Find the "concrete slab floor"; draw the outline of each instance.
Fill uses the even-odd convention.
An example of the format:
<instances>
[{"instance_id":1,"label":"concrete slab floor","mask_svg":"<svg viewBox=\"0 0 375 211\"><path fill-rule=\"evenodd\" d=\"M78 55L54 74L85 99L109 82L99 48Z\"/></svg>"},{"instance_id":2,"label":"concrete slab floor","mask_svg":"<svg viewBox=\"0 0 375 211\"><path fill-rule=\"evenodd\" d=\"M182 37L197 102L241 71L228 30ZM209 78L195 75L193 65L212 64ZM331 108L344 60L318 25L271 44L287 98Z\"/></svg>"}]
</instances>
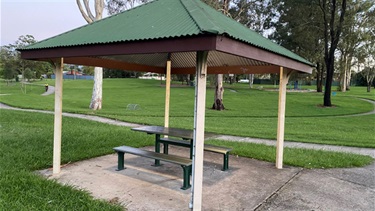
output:
<instances>
[{"instance_id":1,"label":"concrete slab floor","mask_svg":"<svg viewBox=\"0 0 375 211\"><path fill-rule=\"evenodd\" d=\"M223 159L222 155L206 152L204 156L203 195L203 210L374 210L375 192L375 182L371 174L374 173L374 165L366 168L321 170L306 170L294 167L286 167L282 170L276 169L272 163L234 156L230 156L229 164L230 168L227 172L221 171ZM188 206L191 195L191 189L185 190L180 189L182 182L182 168L176 164L164 163L159 167L152 166L154 160L128 154L125 155L125 162L126 170L116 171L117 163L117 154L104 156L70 164L64 167L60 174L52 176L51 170L42 170L40 173L63 184L68 184L88 191L96 198L117 202L130 210L189 210ZM170 146L170 153L188 157L188 149ZM356 173L358 169L362 169L361 177ZM359 184L353 183L350 179L361 181ZM147 150L153 150L153 147L146 147Z\"/></svg>"}]
</instances>

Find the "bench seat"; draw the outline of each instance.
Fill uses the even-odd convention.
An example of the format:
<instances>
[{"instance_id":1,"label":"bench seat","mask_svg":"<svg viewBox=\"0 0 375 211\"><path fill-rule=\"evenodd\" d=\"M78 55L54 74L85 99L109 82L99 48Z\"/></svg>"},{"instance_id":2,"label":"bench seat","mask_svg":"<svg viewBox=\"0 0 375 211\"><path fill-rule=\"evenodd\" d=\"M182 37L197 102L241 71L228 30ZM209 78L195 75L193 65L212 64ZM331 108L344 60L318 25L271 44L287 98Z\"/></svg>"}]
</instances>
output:
<instances>
[{"instance_id":1,"label":"bench seat","mask_svg":"<svg viewBox=\"0 0 375 211\"><path fill-rule=\"evenodd\" d=\"M204 150L207 151L222 154L224 155L223 160L223 166L222 170L224 171L228 170L229 166L229 152L233 149L224 147L206 144L204 144ZM193 147L191 145L190 141L184 140L179 140L167 138L160 138L157 144L163 143L164 147L163 152L165 153L163 154L168 154L168 146L169 144L179 146L186 147L190 147L190 158L192 158L192 151Z\"/></svg>"},{"instance_id":2,"label":"bench seat","mask_svg":"<svg viewBox=\"0 0 375 211\"><path fill-rule=\"evenodd\" d=\"M124 154L127 153L153 159L160 160L180 165L183 169L183 186L180 188L184 190L191 188L190 182L190 178L192 165L192 160L187 158L174 155L165 154L149 151L131 147L127 146L118 146L120 147L116 147L112 149L117 152L118 156L118 166L117 170L123 170L124 168Z\"/></svg>"}]
</instances>

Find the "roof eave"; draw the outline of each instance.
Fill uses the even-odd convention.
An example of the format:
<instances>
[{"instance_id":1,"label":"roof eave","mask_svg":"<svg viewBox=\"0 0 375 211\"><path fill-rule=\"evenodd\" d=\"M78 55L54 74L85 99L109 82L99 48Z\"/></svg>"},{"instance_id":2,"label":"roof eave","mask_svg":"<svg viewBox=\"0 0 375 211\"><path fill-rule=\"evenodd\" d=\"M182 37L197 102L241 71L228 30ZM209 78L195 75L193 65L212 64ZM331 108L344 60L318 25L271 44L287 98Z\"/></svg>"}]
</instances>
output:
<instances>
[{"instance_id":1,"label":"roof eave","mask_svg":"<svg viewBox=\"0 0 375 211\"><path fill-rule=\"evenodd\" d=\"M265 62L273 65L280 66L294 70L311 74L312 72L312 66L302 62L289 58L285 56L268 51L248 44L226 37L222 36L218 36L216 44L216 50L223 52L228 53L235 55L253 59Z\"/></svg>"},{"instance_id":2,"label":"roof eave","mask_svg":"<svg viewBox=\"0 0 375 211\"><path fill-rule=\"evenodd\" d=\"M206 51L218 51L242 57L264 62L274 66L280 66L306 73L312 73L312 67L307 64L292 59L239 41L224 36L209 34L193 36L164 39L113 43L99 44L65 47L25 50L21 50L21 58L25 59L49 61L60 57L69 58L76 63L80 60L75 60L72 58L85 57L96 57L116 55L146 54L161 53L187 52ZM93 65L100 65L100 61L96 59ZM89 59L85 59L85 65L90 65ZM122 67L126 67L127 64L123 64ZM138 69L141 70L143 66Z\"/></svg>"}]
</instances>

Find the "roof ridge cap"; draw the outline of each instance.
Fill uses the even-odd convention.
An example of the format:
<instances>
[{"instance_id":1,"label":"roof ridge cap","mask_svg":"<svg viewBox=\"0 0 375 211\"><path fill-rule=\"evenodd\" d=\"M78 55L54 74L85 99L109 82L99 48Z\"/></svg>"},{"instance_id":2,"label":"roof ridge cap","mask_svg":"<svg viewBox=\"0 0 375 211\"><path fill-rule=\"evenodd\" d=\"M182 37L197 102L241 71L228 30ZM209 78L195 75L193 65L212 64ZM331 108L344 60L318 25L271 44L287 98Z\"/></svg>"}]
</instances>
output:
<instances>
[{"instance_id":1,"label":"roof ridge cap","mask_svg":"<svg viewBox=\"0 0 375 211\"><path fill-rule=\"evenodd\" d=\"M219 30L221 28L217 26L209 17L208 18L206 13L202 12L202 10L205 10L196 2L199 1L201 2L199 3L206 4L198 0L180 0L181 3L185 9L188 13L191 18L192 18L194 22L198 27L201 32L207 32L215 34L220 34L224 33L223 31ZM193 11L198 11L198 9L200 13L207 17L207 21L213 26L210 28L204 28L194 16L192 15L191 4L195 4L194 5Z\"/></svg>"}]
</instances>

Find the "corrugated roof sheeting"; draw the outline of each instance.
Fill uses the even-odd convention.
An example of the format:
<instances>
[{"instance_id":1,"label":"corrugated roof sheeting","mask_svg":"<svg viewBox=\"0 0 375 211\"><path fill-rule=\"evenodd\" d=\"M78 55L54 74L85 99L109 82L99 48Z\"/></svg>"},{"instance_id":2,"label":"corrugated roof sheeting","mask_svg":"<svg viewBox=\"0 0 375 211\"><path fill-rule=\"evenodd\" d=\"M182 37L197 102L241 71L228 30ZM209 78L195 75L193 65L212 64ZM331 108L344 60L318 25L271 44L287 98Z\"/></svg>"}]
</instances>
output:
<instances>
[{"instance_id":1,"label":"corrugated roof sheeting","mask_svg":"<svg viewBox=\"0 0 375 211\"><path fill-rule=\"evenodd\" d=\"M216 51L210 51L208 55L207 63L209 67L230 66L265 66L270 64L245 58ZM159 54L148 54L126 55L119 55L102 57L102 58L115 60L130 63L141 64L150 66L161 67L165 67L168 57L168 53L163 53ZM180 52L171 54L172 68L181 68L196 67L196 52Z\"/></svg>"},{"instance_id":2,"label":"corrugated roof sheeting","mask_svg":"<svg viewBox=\"0 0 375 211\"><path fill-rule=\"evenodd\" d=\"M210 51L208 55L208 66L234 66L238 65L249 66L255 66L268 65L268 63L261 62L254 60L241 57L221 52L215 51Z\"/></svg>"},{"instance_id":3,"label":"corrugated roof sheeting","mask_svg":"<svg viewBox=\"0 0 375 211\"><path fill-rule=\"evenodd\" d=\"M24 49L35 49L82 45L128 41L155 39L196 35L201 32L196 24L179 0L157 0L149 3L121 13L92 23L45 40L28 46Z\"/></svg>"},{"instance_id":4,"label":"corrugated roof sheeting","mask_svg":"<svg viewBox=\"0 0 375 211\"><path fill-rule=\"evenodd\" d=\"M239 23L217 11L199 0L156 0L149 3L121 13L92 23L46 40L28 46L23 50L86 45L104 44L120 42L125 42L166 39L170 38L187 37L205 34L218 35L226 36L231 38L289 58L312 66L310 62L303 58L269 40Z\"/></svg>"},{"instance_id":5,"label":"corrugated roof sheeting","mask_svg":"<svg viewBox=\"0 0 375 211\"><path fill-rule=\"evenodd\" d=\"M169 55L165 53L162 53L158 54L144 54L124 55L120 55L101 57L103 58L121 61L129 63L141 64L151 66L161 67L165 67L166 63L164 62L167 60L168 56Z\"/></svg>"}]
</instances>

